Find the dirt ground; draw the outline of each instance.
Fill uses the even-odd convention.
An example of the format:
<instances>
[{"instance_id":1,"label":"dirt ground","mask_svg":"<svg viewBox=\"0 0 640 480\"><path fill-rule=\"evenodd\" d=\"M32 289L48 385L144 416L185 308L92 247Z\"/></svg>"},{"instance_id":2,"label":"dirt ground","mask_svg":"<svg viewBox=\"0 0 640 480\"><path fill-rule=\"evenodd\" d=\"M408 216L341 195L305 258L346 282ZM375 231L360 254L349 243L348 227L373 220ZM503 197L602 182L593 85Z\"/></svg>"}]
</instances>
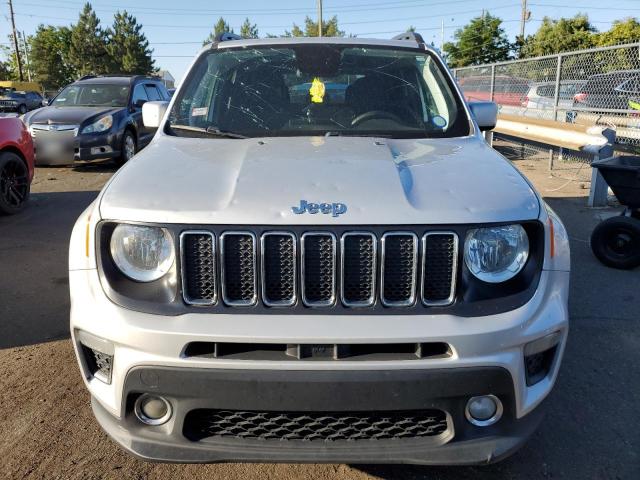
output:
<instances>
[{"instance_id":1,"label":"dirt ground","mask_svg":"<svg viewBox=\"0 0 640 480\"><path fill-rule=\"evenodd\" d=\"M375 478L396 479L547 478L640 478L640 438L638 434L640 391L638 324L640 272L621 272L604 269L590 255L586 238L601 215L609 215L608 210L595 211L584 207L587 191L580 182L569 182L564 178L550 178L541 161L518 165L566 221L572 241L574 267L571 308L572 334L556 390L548 401L549 415L539 431L517 455L495 466L466 468L427 468L407 466L292 465L250 464L175 465L147 463L127 455L106 436L94 420L69 339L68 328L68 291L66 266L68 238L72 224L115 170L109 165L38 169L33 186L33 198L26 211L15 217L0 218L0 282L0 479L205 479L356 479ZM606 302L596 299L601 294Z\"/></svg>"}]
</instances>

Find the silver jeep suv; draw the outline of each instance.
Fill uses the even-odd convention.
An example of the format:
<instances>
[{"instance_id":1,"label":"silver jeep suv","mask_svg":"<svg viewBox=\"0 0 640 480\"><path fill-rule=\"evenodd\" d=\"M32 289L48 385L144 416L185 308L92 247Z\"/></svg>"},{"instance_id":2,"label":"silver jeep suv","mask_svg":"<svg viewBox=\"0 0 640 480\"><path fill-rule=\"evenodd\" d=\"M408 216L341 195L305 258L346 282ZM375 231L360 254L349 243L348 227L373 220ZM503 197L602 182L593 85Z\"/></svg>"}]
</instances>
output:
<instances>
[{"instance_id":1,"label":"silver jeep suv","mask_svg":"<svg viewBox=\"0 0 640 480\"><path fill-rule=\"evenodd\" d=\"M427 464L470 464L496 461L515 451L538 426L544 401L556 379L568 332L569 249L565 228L524 177L484 141L481 132L496 125L496 106L489 103L466 104L444 61L416 35L390 41L337 38L239 40L227 35L200 53L170 103L150 101L143 106L145 125L159 130L150 144L112 178L74 227L70 247L71 333L97 420L113 439L133 454L146 459L179 462L254 461L347 462L403 462Z\"/></svg>"}]
</instances>

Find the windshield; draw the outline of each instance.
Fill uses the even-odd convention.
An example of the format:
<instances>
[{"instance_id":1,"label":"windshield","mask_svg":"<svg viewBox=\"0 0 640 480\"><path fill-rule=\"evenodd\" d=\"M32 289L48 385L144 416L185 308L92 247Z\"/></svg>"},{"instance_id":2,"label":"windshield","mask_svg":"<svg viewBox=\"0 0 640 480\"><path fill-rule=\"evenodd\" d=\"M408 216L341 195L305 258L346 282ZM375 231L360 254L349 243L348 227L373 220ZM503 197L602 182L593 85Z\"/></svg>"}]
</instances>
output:
<instances>
[{"instance_id":1,"label":"windshield","mask_svg":"<svg viewBox=\"0 0 640 480\"><path fill-rule=\"evenodd\" d=\"M129 93L129 85L91 84L85 85L71 85L62 90L55 98L51 104L54 106L100 106L123 107L127 105Z\"/></svg>"},{"instance_id":2,"label":"windshield","mask_svg":"<svg viewBox=\"0 0 640 480\"><path fill-rule=\"evenodd\" d=\"M168 134L188 136L213 132L235 134L240 136L347 135L407 138L455 136L468 135L470 129L461 100L451 87L438 61L429 52L413 49L399 49L309 44L283 47L229 48L214 50L201 56L194 66L173 105L167 130Z\"/></svg>"}]
</instances>

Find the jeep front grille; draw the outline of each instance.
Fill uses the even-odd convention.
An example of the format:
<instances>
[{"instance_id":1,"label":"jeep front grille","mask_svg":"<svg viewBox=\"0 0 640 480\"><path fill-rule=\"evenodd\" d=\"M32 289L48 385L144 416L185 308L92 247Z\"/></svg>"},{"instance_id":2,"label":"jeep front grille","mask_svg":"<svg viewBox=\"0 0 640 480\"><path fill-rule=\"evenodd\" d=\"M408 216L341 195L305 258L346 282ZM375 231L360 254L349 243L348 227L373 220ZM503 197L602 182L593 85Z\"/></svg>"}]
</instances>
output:
<instances>
[{"instance_id":1,"label":"jeep front grille","mask_svg":"<svg viewBox=\"0 0 640 480\"><path fill-rule=\"evenodd\" d=\"M212 231L184 231L180 236L183 300L190 305L216 305L221 297L223 305L237 307L249 307L261 304L267 307L293 307L326 308L339 304L349 309L371 307L377 304L387 307L411 307L421 302L426 306L444 306L452 304L455 298L458 248L458 236L453 232L429 232L420 237L412 231L392 231L379 236L365 231L348 231L338 235L331 232L313 231L298 234L287 231L266 231L258 235L250 231L227 231L216 237Z\"/></svg>"}]
</instances>

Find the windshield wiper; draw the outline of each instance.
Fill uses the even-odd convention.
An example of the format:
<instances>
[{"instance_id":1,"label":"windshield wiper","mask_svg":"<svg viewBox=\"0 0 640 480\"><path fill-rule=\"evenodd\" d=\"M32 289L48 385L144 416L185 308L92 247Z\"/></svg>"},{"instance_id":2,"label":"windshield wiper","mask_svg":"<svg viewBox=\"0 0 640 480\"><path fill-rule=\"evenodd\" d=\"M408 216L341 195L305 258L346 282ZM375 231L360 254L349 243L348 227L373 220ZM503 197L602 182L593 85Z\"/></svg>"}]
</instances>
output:
<instances>
[{"instance_id":1,"label":"windshield wiper","mask_svg":"<svg viewBox=\"0 0 640 480\"><path fill-rule=\"evenodd\" d=\"M239 134L232 132L227 132L211 126L206 128L189 126L185 125L170 125L171 130L180 130L198 135L222 138L245 139L250 137Z\"/></svg>"}]
</instances>

